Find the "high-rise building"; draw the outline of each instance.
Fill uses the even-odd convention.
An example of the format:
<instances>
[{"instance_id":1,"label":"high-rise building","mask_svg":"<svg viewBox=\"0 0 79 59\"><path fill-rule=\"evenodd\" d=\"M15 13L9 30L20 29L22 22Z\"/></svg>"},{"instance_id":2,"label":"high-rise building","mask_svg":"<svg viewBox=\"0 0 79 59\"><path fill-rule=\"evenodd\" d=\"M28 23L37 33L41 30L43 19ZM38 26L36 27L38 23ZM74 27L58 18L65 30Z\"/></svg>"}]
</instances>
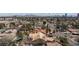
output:
<instances>
[{"instance_id":1,"label":"high-rise building","mask_svg":"<svg viewBox=\"0 0 79 59\"><path fill-rule=\"evenodd\" d=\"M65 17L67 17L67 13L65 13Z\"/></svg>"},{"instance_id":2,"label":"high-rise building","mask_svg":"<svg viewBox=\"0 0 79 59\"><path fill-rule=\"evenodd\" d=\"M78 12L77 17L79 17L79 13Z\"/></svg>"}]
</instances>

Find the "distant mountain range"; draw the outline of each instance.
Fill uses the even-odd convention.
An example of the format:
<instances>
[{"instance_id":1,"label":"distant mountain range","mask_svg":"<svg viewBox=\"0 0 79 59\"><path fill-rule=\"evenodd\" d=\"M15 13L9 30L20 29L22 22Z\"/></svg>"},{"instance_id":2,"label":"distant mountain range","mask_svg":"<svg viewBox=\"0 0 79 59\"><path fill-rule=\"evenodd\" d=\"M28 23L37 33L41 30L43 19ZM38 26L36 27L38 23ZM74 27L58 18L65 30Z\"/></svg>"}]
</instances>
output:
<instances>
[{"instance_id":1,"label":"distant mountain range","mask_svg":"<svg viewBox=\"0 0 79 59\"><path fill-rule=\"evenodd\" d=\"M0 16L77 16L77 13L0 13Z\"/></svg>"}]
</instances>

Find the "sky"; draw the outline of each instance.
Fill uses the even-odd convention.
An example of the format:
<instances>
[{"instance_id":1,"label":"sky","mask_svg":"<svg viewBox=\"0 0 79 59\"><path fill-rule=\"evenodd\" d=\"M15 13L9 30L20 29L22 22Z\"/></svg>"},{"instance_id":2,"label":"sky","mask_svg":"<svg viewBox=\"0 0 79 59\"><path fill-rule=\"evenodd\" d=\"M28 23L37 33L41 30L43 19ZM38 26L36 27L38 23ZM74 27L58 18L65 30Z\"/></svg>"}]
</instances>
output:
<instances>
[{"instance_id":1,"label":"sky","mask_svg":"<svg viewBox=\"0 0 79 59\"><path fill-rule=\"evenodd\" d=\"M32 15L39 15L43 16L44 15L44 16L49 15L63 15L65 14L63 13L68 13L68 16L72 16L70 15L76 16L75 12L76 13L79 13L79 0L7 0L9 1L5 0L1 0L0 3L0 16L8 16L12 15L10 16L15 15L25 15L27 13L36 13ZM39 13L48 13L48 14L37 14ZM50 12L52 14L49 14ZM62 12L63 14L61 14ZM58 13L60 14L57 14Z\"/></svg>"}]
</instances>

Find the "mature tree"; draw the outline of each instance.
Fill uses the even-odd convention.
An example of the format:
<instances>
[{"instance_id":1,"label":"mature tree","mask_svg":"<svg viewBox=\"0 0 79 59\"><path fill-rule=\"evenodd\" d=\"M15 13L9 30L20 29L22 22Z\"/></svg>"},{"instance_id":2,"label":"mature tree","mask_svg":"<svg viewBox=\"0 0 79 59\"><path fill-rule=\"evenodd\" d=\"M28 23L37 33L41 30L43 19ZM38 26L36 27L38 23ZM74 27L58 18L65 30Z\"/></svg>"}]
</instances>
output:
<instances>
[{"instance_id":1,"label":"mature tree","mask_svg":"<svg viewBox=\"0 0 79 59\"><path fill-rule=\"evenodd\" d=\"M69 45L68 44L68 42L66 37L60 37L62 36L58 37L57 38L63 46Z\"/></svg>"},{"instance_id":2,"label":"mature tree","mask_svg":"<svg viewBox=\"0 0 79 59\"><path fill-rule=\"evenodd\" d=\"M35 46L39 46L46 45L45 41L44 40L39 38L39 39L32 41L32 45Z\"/></svg>"}]
</instances>

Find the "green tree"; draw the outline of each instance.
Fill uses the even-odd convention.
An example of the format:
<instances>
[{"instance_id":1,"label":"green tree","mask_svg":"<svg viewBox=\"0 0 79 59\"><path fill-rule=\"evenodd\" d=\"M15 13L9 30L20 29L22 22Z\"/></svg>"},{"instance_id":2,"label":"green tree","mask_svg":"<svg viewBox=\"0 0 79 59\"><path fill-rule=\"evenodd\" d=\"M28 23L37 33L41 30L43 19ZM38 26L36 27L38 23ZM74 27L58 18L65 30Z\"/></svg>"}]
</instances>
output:
<instances>
[{"instance_id":1,"label":"green tree","mask_svg":"<svg viewBox=\"0 0 79 59\"><path fill-rule=\"evenodd\" d=\"M63 46L67 46L68 44L67 38L66 37L62 37L61 36L57 37L57 38Z\"/></svg>"}]
</instances>

